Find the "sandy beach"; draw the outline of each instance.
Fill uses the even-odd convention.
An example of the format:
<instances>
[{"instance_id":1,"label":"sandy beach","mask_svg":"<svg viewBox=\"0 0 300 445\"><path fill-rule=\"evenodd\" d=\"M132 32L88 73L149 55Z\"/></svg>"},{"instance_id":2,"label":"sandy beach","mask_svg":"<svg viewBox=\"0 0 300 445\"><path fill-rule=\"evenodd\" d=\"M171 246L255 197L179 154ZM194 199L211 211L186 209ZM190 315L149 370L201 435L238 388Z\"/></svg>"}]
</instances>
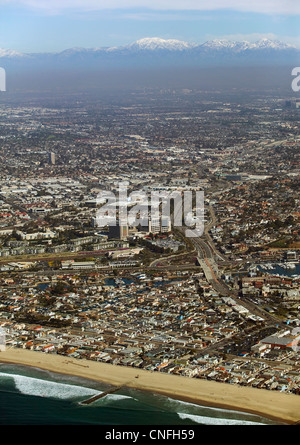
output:
<instances>
[{"instance_id":1,"label":"sandy beach","mask_svg":"<svg viewBox=\"0 0 300 445\"><path fill-rule=\"evenodd\" d=\"M132 368L84 360L79 360L57 355L20 349L10 349L0 352L0 362L19 364L47 370L58 373L77 376L117 386L124 386L166 395L173 398L183 400L202 405L231 409L256 414L287 424L292 424L300 420L300 396L261 389L252 388L178 376Z\"/></svg>"}]
</instances>

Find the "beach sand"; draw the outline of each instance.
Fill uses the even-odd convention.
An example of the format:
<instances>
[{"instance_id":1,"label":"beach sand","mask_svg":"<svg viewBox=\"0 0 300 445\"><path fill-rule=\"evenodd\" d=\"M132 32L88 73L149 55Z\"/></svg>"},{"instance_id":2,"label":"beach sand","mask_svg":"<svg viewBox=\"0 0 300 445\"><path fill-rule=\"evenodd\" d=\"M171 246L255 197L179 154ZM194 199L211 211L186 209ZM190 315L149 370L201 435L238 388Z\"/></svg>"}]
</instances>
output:
<instances>
[{"instance_id":1,"label":"beach sand","mask_svg":"<svg viewBox=\"0 0 300 445\"><path fill-rule=\"evenodd\" d=\"M156 372L152 372L140 369L101 363L88 360L80 360L54 354L12 348L0 353L0 362L19 364L47 370L57 373L76 376L116 386L123 386L165 395L172 398L186 401L201 405L230 409L255 414L287 424L292 424L300 420L300 396L273 391L210 381L202 379L195 379Z\"/></svg>"}]
</instances>

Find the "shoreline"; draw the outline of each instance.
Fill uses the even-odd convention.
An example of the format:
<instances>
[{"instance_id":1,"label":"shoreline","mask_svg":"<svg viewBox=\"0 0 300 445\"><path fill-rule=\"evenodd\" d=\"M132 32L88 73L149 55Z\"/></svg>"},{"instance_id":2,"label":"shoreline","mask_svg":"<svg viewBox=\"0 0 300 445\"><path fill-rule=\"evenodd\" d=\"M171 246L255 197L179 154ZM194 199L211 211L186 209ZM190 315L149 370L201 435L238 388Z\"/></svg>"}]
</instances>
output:
<instances>
[{"instance_id":1,"label":"shoreline","mask_svg":"<svg viewBox=\"0 0 300 445\"><path fill-rule=\"evenodd\" d=\"M47 370L54 373L79 377L97 382L114 386L121 386L163 395L175 399L203 406L225 409L252 414L285 424L294 424L300 420L300 396L262 389L240 386L217 382L149 371L137 368L133 368L85 360L80 360L54 354L49 354L42 352L11 348L0 352L0 363L14 364Z\"/></svg>"}]
</instances>

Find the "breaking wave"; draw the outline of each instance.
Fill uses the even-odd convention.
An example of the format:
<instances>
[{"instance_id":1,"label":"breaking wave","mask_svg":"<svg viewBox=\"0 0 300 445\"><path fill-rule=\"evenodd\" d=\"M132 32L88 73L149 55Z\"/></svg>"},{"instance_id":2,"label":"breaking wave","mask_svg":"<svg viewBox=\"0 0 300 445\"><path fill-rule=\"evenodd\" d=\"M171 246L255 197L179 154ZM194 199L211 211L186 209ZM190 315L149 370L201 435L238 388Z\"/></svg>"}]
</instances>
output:
<instances>
[{"instance_id":1,"label":"breaking wave","mask_svg":"<svg viewBox=\"0 0 300 445\"><path fill-rule=\"evenodd\" d=\"M196 423L208 425L252 425L265 424L260 417L249 413L243 413L233 410L222 408L218 408L199 405L189 402L168 398L168 403L182 420L190 420Z\"/></svg>"},{"instance_id":2,"label":"breaking wave","mask_svg":"<svg viewBox=\"0 0 300 445\"><path fill-rule=\"evenodd\" d=\"M93 410L84 409L79 411L90 421L94 422L94 415L99 420L97 416L101 411L101 420L103 415L112 416L122 423L147 415L147 422L152 421L156 423L166 419L166 423L173 425L177 418L180 424L226 425L264 425L270 422L266 419L252 414L238 412L233 410L203 406L155 394L142 392L135 390L126 390L127 394L112 393L105 396L88 405L82 405L82 401L105 391L95 387L90 387L88 382L77 380L71 380L65 379L61 381L56 380L38 377L19 374L15 372L0 372L0 383L2 387L1 391L11 393L18 393L29 396L42 397L46 404L46 399L73 401L74 416L77 416L78 405L93 408Z\"/></svg>"},{"instance_id":3,"label":"breaking wave","mask_svg":"<svg viewBox=\"0 0 300 445\"><path fill-rule=\"evenodd\" d=\"M231 419L224 418L210 417L197 415L184 413L178 413L178 415L181 419L185 420L187 419L199 424L212 425L256 425L261 424L262 426L262 423L249 421L245 420Z\"/></svg>"},{"instance_id":4,"label":"breaking wave","mask_svg":"<svg viewBox=\"0 0 300 445\"><path fill-rule=\"evenodd\" d=\"M0 373L0 379L9 379L13 380L15 388L21 393L27 395L31 395L41 397L61 399L74 399L83 397L88 396L92 396L101 392L91 388L63 383L54 382L46 380L15 374L4 373Z\"/></svg>"}]
</instances>

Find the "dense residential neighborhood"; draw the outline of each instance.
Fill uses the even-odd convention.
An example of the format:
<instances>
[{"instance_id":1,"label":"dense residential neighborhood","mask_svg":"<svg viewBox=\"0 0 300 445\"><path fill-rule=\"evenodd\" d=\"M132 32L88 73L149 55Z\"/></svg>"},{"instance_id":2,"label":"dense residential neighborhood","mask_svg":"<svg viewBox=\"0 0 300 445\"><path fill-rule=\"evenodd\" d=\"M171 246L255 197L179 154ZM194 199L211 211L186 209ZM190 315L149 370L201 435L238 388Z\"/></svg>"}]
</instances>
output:
<instances>
[{"instance_id":1,"label":"dense residential neighborhood","mask_svg":"<svg viewBox=\"0 0 300 445\"><path fill-rule=\"evenodd\" d=\"M33 103L21 106L7 101L0 111L0 325L5 334L5 348L20 348L166 373L300 394L300 359L297 345L300 339L299 200L299 111L296 100L267 93L262 97L249 94L247 103L237 105L235 95L190 90L170 91L140 90L123 97L117 106L103 100L91 104L76 98L54 104L46 97L44 107ZM107 225L98 225L99 194L106 190L118 196L119 183L128 183L127 210L140 202L134 193L150 196L153 191L204 192L204 233L198 238L186 237L184 228L189 227L188 217L183 228L168 221L165 225L150 219L148 224L119 226L114 231Z\"/></svg>"}]
</instances>

